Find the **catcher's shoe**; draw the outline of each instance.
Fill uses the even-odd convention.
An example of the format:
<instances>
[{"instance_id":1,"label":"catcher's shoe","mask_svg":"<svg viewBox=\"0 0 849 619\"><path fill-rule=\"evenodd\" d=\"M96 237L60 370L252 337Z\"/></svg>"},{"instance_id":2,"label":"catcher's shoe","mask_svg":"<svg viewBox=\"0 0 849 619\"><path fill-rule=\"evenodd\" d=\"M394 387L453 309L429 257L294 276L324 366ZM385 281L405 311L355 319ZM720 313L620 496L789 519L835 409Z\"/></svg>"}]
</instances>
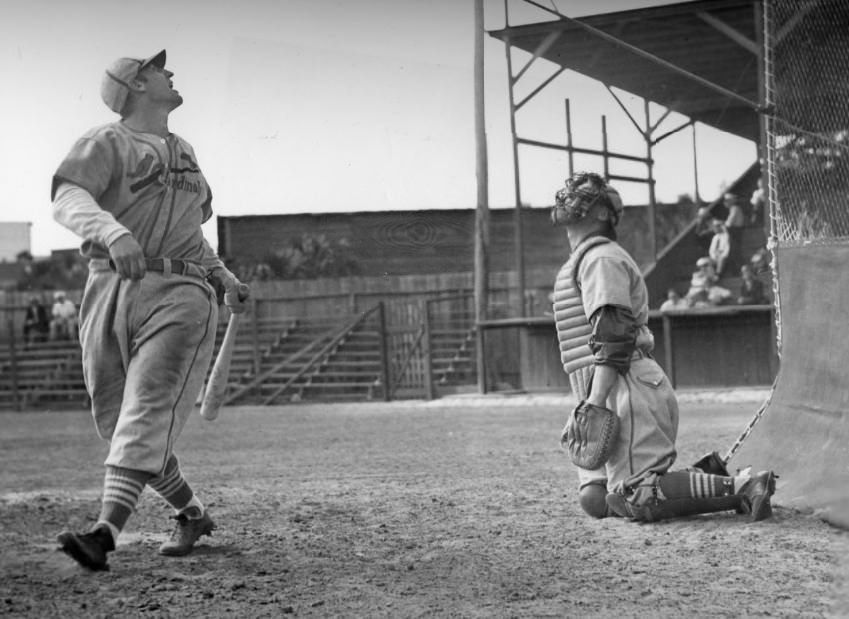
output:
<instances>
[{"instance_id":1,"label":"catcher's shoe","mask_svg":"<svg viewBox=\"0 0 849 619\"><path fill-rule=\"evenodd\" d=\"M95 571L106 571L110 569L107 563L107 553L115 549L114 541L110 532L105 526L99 526L88 533L78 534L68 531L64 531L58 535L57 540L61 546L61 550L74 559L83 566Z\"/></svg>"},{"instance_id":2,"label":"catcher's shoe","mask_svg":"<svg viewBox=\"0 0 849 619\"><path fill-rule=\"evenodd\" d=\"M622 495L614 493L608 493L605 498L606 503L610 511L617 516L623 518L634 519L635 515L630 505Z\"/></svg>"},{"instance_id":3,"label":"catcher's shoe","mask_svg":"<svg viewBox=\"0 0 849 619\"><path fill-rule=\"evenodd\" d=\"M197 540L203 535L211 535L216 526L208 513L204 513L200 518L190 519L184 513L173 517L177 523L170 540L162 544L159 549L160 554L170 556L184 556L191 552Z\"/></svg>"},{"instance_id":4,"label":"catcher's shoe","mask_svg":"<svg viewBox=\"0 0 849 619\"><path fill-rule=\"evenodd\" d=\"M755 522L772 517L772 510L770 497L775 493L776 477L773 471L762 471L749 478L736 493L744 498L740 505L742 513L750 515L750 521Z\"/></svg>"}]
</instances>

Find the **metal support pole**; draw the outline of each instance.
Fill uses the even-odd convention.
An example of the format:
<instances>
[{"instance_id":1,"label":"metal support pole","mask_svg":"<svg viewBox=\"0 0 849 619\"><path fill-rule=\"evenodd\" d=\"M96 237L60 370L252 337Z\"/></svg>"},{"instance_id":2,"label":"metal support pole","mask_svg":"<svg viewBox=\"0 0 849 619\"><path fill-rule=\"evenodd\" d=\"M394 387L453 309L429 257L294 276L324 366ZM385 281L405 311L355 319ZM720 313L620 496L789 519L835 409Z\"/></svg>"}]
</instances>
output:
<instances>
[{"instance_id":1,"label":"metal support pole","mask_svg":"<svg viewBox=\"0 0 849 619\"><path fill-rule=\"evenodd\" d=\"M653 260L656 260L657 256L656 221L656 205L655 182L653 174L653 168L650 113L650 102L646 99L644 99L645 128L644 137L646 144L646 156L648 188L649 192L648 219L649 237Z\"/></svg>"},{"instance_id":2,"label":"metal support pole","mask_svg":"<svg viewBox=\"0 0 849 619\"><path fill-rule=\"evenodd\" d=\"M601 119L602 139L603 167L603 175L605 179L609 178L609 174L610 172L609 167L608 140L606 116L602 115Z\"/></svg>"},{"instance_id":3,"label":"metal support pole","mask_svg":"<svg viewBox=\"0 0 849 619\"><path fill-rule=\"evenodd\" d=\"M568 153L568 166L569 178L574 174L574 154L572 150L572 131L571 118L570 101L567 97L565 101L565 113L566 127L567 147L569 148Z\"/></svg>"},{"instance_id":4,"label":"metal support pole","mask_svg":"<svg viewBox=\"0 0 849 619\"><path fill-rule=\"evenodd\" d=\"M694 183L694 197L693 195L694 202L697 207L701 206L698 166L696 123L692 123L692 143L693 161Z\"/></svg>"},{"instance_id":5,"label":"metal support pole","mask_svg":"<svg viewBox=\"0 0 849 619\"><path fill-rule=\"evenodd\" d=\"M474 0L475 16L474 55L476 164L477 192L477 203L475 223L475 275L474 279L475 319L477 325L487 319L488 291L489 208L488 191L488 163L485 118L484 25L484 15L483 0ZM481 328L477 326L476 333L477 384L480 393L486 393L486 381L484 340Z\"/></svg>"},{"instance_id":6,"label":"metal support pole","mask_svg":"<svg viewBox=\"0 0 849 619\"><path fill-rule=\"evenodd\" d=\"M525 315L525 286L522 209L519 164L518 136L516 126L516 116L517 108L515 102L515 94L514 90L515 82L512 63L511 45L509 35L505 40L506 58L508 78L508 88L513 159L515 208L514 223L515 264L517 282L517 316L521 317ZM505 0L505 15L507 10L507 4Z\"/></svg>"}]
</instances>

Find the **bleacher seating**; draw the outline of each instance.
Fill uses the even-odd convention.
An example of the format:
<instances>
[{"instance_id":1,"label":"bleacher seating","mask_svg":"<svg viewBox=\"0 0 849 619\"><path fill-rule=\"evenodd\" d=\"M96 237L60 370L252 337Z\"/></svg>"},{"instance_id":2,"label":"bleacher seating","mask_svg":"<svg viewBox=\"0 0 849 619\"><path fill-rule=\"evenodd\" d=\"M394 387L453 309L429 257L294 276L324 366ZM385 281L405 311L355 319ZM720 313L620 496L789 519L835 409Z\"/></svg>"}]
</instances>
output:
<instances>
[{"instance_id":1,"label":"bleacher seating","mask_svg":"<svg viewBox=\"0 0 849 619\"><path fill-rule=\"evenodd\" d=\"M686 293L697 260L708 253L709 238L699 237L695 232L695 221L667 247L661 251L656 262L645 274L650 300L650 308L657 309L666 298L668 288L674 288L682 295ZM736 250L737 259L729 263L719 285L729 289L736 300L740 288L740 267L757 251L766 246L767 239L765 229L760 226L746 226L739 234L740 245ZM756 162L727 189L744 198L750 196L756 187L759 173L759 166ZM772 283L771 275L767 273L758 277L764 282L765 291L771 299ZM718 217L722 217L724 207L720 198L708 206Z\"/></svg>"},{"instance_id":2,"label":"bleacher seating","mask_svg":"<svg viewBox=\"0 0 849 619\"><path fill-rule=\"evenodd\" d=\"M59 406L84 406L88 400L82 375L81 354L78 342L67 340L60 341L36 343L21 349L20 345L13 350L10 346L0 347L0 408L39 408Z\"/></svg>"},{"instance_id":3,"label":"bleacher seating","mask_svg":"<svg viewBox=\"0 0 849 619\"><path fill-rule=\"evenodd\" d=\"M363 321L344 334L340 331L356 317L350 316L246 319L242 322L234 348L229 379L231 393L240 392L231 404L259 404L307 401L344 401L386 398L381 331L374 319ZM73 341L41 343L22 349L0 344L0 409L83 408L89 405L84 382L79 344ZM475 384L474 323L468 315L435 326L431 335L432 375L440 389L450 389L456 385ZM227 322L222 319L217 331L215 350L217 355Z\"/></svg>"}]
</instances>

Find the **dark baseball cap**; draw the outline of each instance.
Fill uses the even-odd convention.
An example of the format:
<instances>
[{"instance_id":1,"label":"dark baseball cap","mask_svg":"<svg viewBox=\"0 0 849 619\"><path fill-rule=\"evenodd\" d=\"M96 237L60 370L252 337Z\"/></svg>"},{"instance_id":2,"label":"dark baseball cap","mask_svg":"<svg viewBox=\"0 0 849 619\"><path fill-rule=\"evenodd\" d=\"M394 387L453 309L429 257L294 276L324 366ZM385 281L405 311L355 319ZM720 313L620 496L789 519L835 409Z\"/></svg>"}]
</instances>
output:
<instances>
[{"instance_id":1,"label":"dark baseball cap","mask_svg":"<svg viewBox=\"0 0 849 619\"><path fill-rule=\"evenodd\" d=\"M101 83L101 97L108 107L120 115L125 105L129 92L129 82L136 78L145 67L152 65L163 69L166 61L166 51L162 50L156 54L145 59L127 58L120 58L112 63L106 70Z\"/></svg>"}]
</instances>

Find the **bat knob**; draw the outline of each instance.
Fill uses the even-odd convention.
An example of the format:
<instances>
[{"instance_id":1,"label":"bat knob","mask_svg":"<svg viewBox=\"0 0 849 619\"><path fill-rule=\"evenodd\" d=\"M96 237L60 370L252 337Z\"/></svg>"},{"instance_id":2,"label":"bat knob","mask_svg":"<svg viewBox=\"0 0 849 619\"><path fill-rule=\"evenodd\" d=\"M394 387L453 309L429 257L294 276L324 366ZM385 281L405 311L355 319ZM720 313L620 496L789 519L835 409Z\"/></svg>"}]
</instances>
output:
<instances>
[{"instance_id":1,"label":"bat knob","mask_svg":"<svg viewBox=\"0 0 849 619\"><path fill-rule=\"evenodd\" d=\"M208 421L214 421L218 416L219 410L218 408L202 406L201 409L200 414L202 418Z\"/></svg>"}]
</instances>

